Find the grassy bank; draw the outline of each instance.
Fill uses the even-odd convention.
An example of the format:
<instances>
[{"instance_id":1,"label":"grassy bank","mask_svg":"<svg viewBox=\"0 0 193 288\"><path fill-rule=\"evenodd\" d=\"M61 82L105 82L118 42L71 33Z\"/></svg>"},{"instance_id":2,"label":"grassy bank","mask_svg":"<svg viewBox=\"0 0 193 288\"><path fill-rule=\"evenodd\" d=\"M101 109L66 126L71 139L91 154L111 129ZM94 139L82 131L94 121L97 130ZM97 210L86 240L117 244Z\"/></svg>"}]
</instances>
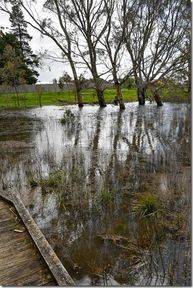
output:
<instances>
[{"instance_id":1,"label":"grassy bank","mask_svg":"<svg viewBox=\"0 0 193 288\"><path fill-rule=\"evenodd\" d=\"M69 91L57 92L44 92L41 97L34 93L23 93L19 94L19 107L31 107L43 105L53 105L72 104L76 104L75 93L70 90ZM11 108L18 107L18 100L15 94L4 94L0 96L0 108L7 108L5 107ZM93 104L98 103L96 93L94 89L87 89L82 91L83 101L84 103ZM137 100L136 91L135 89L123 89L123 93L124 101L129 102ZM115 97L115 89L106 89L104 95L105 95L105 99L107 103L112 103Z\"/></svg>"},{"instance_id":2,"label":"grassy bank","mask_svg":"<svg viewBox=\"0 0 193 288\"><path fill-rule=\"evenodd\" d=\"M26 108L44 105L55 105L72 104L76 103L75 95L73 91L66 91L62 92L44 92L41 97L34 93L23 93L19 94L19 102L16 95L12 94L4 94L0 95L0 108ZM188 97L184 91L177 96L172 93L173 97L168 91L165 91L162 96L163 101L180 102L188 102ZM82 91L83 102L89 104L93 104L97 103L97 99L96 92L92 89L87 89ZM136 89L122 89L123 97L125 102L137 101L137 96ZM107 103L112 103L115 97L115 89L106 89L104 95Z\"/></svg>"}]
</instances>

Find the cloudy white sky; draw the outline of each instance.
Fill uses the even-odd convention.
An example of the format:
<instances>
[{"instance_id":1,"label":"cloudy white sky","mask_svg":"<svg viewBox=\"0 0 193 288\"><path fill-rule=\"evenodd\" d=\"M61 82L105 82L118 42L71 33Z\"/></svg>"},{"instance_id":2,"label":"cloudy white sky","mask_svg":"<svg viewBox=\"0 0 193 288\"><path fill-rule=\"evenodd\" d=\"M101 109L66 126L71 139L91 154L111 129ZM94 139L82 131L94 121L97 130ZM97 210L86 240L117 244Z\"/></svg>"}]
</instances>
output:
<instances>
[{"instance_id":1,"label":"cloudy white sky","mask_svg":"<svg viewBox=\"0 0 193 288\"><path fill-rule=\"evenodd\" d=\"M40 75L38 79L38 82L45 83L51 83L54 78L58 79L63 73L65 71L66 71L70 74L71 74L71 70L68 64L64 63L51 62L50 60L44 60L40 69L38 70ZM42 38L42 36L36 31L32 28L28 26L28 30L29 34L33 37L30 43L30 45L32 48L34 53L39 54L37 53L43 52L47 50L52 53L56 54L60 56L60 52L56 45L47 37ZM7 14L0 11L0 27L4 27L5 31L9 31L10 27L10 24L9 17ZM41 7L42 6L37 4L37 6Z\"/></svg>"}]
</instances>

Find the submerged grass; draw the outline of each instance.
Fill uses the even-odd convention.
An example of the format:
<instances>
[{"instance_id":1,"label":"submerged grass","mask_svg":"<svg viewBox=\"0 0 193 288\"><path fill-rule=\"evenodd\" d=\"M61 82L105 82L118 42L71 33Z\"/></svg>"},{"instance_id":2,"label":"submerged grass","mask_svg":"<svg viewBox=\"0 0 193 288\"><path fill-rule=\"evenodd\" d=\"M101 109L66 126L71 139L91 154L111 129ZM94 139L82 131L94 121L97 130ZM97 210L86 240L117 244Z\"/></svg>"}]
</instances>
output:
<instances>
[{"instance_id":1,"label":"submerged grass","mask_svg":"<svg viewBox=\"0 0 193 288\"><path fill-rule=\"evenodd\" d=\"M31 177L29 179L29 184L31 188L34 188L38 186L38 182L35 178Z\"/></svg>"},{"instance_id":2,"label":"submerged grass","mask_svg":"<svg viewBox=\"0 0 193 288\"><path fill-rule=\"evenodd\" d=\"M114 193L113 191L105 190L103 190L105 189L101 190L99 194L97 196L97 201L96 201L98 204L107 205L112 203L114 199Z\"/></svg>"},{"instance_id":3,"label":"submerged grass","mask_svg":"<svg viewBox=\"0 0 193 288\"><path fill-rule=\"evenodd\" d=\"M41 178L38 180L37 181L36 176L30 176L28 180L31 188L36 188L37 186L41 187L42 191L46 192L49 188L58 188L62 186L60 185L63 185L65 177L65 173L63 170L59 170L59 169L51 172L47 178ZM39 174L38 176L40 176Z\"/></svg>"},{"instance_id":4,"label":"submerged grass","mask_svg":"<svg viewBox=\"0 0 193 288\"><path fill-rule=\"evenodd\" d=\"M160 209L160 204L156 196L152 194L146 193L147 194L140 195L139 199L138 199L137 203L134 208L134 209L137 213L139 215L142 217L146 217L151 215L155 215Z\"/></svg>"},{"instance_id":5,"label":"submerged grass","mask_svg":"<svg viewBox=\"0 0 193 288\"><path fill-rule=\"evenodd\" d=\"M42 188L47 188L45 187L52 188L56 188L60 186L63 182L64 176L65 175L64 171L60 170L57 170L50 173L48 178L45 178L41 179L40 184Z\"/></svg>"}]
</instances>

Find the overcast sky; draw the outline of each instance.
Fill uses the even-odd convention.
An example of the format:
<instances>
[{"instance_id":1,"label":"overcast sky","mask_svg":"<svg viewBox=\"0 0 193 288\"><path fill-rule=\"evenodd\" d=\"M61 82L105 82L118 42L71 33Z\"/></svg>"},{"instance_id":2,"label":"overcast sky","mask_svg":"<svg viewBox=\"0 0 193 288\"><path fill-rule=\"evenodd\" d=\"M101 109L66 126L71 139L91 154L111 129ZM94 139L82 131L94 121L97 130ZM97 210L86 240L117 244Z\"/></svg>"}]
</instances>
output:
<instances>
[{"instance_id":1,"label":"overcast sky","mask_svg":"<svg viewBox=\"0 0 193 288\"><path fill-rule=\"evenodd\" d=\"M66 71L70 74L71 74L71 70L69 66L69 65L61 63L53 62L46 60L43 64L41 68L38 70L40 75L38 79L38 82L45 83L51 83L54 78L58 79L63 73L65 71ZM29 34L33 37L30 43L30 45L34 53L39 54L37 53L42 52L48 49L51 53L55 53L60 56L60 52L56 45L47 37L42 38L40 34L32 28L28 26L28 30ZM10 23L8 15L0 11L0 20L1 18L0 26L2 27L6 27L7 32L10 28Z\"/></svg>"}]
</instances>

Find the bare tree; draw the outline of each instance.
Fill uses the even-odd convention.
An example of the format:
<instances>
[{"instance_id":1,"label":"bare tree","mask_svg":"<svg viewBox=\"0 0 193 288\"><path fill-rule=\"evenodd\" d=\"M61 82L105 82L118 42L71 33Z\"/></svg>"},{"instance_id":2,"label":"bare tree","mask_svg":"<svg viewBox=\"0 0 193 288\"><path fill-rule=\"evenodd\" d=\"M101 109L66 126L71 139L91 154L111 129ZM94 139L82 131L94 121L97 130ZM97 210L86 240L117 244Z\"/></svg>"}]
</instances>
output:
<instances>
[{"instance_id":1,"label":"bare tree","mask_svg":"<svg viewBox=\"0 0 193 288\"><path fill-rule=\"evenodd\" d=\"M180 65L181 59L179 51L179 45L181 45L183 41L185 27L182 24L182 15L184 12L181 6L183 0L154 0L150 1L138 0L122 0L122 8L125 12L124 17L121 22L121 27L124 27L125 36L124 37L125 44L133 65L133 73L137 87L138 99L140 105L145 105L145 96L148 85L150 83L154 80L159 80L172 75L180 69L181 63ZM161 102L159 95L157 93L155 100L159 106Z\"/></svg>"},{"instance_id":2,"label":"bare tree","mask_svg":"<svg viewBox=\"0 0 193 288\"><path fill-rule=\"evenodd\" d=\"M116 13L116 9L118 4L116 0L105 0L105 12L107 19L107 28L100 42L103 45L105 54L110 63L110 67L109 68L107 62L106 64L108 69L112 74L115 87L116 91L116 96L114 101L115 105L119 104L120 109L124 111L125 107L123 100L121 89L121 83L120 83L118 75L119 69L121 65L121 61L123 50L123 45L124 35L123 30L120 30L116 22L118 21L116 18L117 14Z\"/></svg>"},{"instance_id":3,"label":"bare tree","mask_svg":"<svg viewBox=\"0 0 193 288\"><path fill-rule=\"evenodd\" d=\"M183 15L182 13L183 20L182 25L184 25L184 39L183 43L180 43L179 48L179 49L181 53L181 69L179 72L179 78L181 78L181 80L187 82L188 93L190 98L191 98L191 15L191 1L189 0L183 2Z\"/></svg>"},{"instance_id":4,"label":"bare tree","mask_svg":"<svg viewBox=\"0 0 193 288\"><path fill-rule=\"evenodd\" d=\"M98 57L100 53L103 53L102 49L98 46L101 38L106 31L108 21L106 16L105 18L105 1L103 0L97 1L99 0L73 0L69 1L61 0L61 5L65 11L68 11L68 16L71 22L77 29L77 36L79 32L80 32L82 38L77 37L76 43L78 50L78 52L81 57L83 61L87 66L91 73L94 81L97 94L98 100L100 107L105 107L106 105L104 97L104 89L106 88L101 80L101 76L98 71L99 59Z\"/></svg>"},{"instance_id":5,"label":"bare tree","mask_svg":"<svg viewBox=\"0 0 193 288\"><path fill-rule=\"evenodd\" d=\"M56 16L57 24L49 18L42 19L39 15L34 5L32 0L16 0L21 6L28 17L28 20L25 19L24 22L32 27L37 31L38 31L44 36L48 37L53 40L53 41L59 48L61 52L63 57L67 59L67 60L70 65L73 75L77 101L78 99L78 106L83 108L83 105L81 93L81 89L78 78L78 75L75 63L73 59L72 39L73 35L72 31L65 15L65 10L61 6L60 0L49 0L45 1L43 7L48 10ZM0 10L5 12L11 15L11 8L9 4L16 2L12 0L8 1L4 0L0 0Z\"/></svg>"}]
</instances>

